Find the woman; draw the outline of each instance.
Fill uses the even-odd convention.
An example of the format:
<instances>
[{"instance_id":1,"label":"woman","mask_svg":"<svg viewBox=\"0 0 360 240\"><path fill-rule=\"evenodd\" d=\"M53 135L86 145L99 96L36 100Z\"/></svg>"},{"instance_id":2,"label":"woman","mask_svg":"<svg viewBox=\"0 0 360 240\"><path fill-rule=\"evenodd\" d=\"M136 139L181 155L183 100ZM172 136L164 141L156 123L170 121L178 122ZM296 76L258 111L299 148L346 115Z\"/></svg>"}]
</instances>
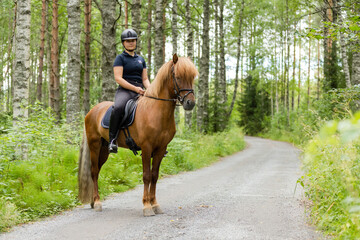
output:
<instances>
[{"instance_id":1,"label":"woman","mask_svg":"<svg viewBox=\"0 0 360 240\"><path fill-rule=\"evenodd\" d=\"M115 80L119 85L115 95L114 109L111 113L109 131L109 153L117 153L117 141L116 141L120 123L124 115L125 107L128 100L136 98L139 94L143 95L145 92L143 88L147 89L150 85L150 81L148 79L146 65L144 58L136 54L137 40L137 33L131 29L127 29L121 33L121 37L122 43L125 49L123 53L117 56L113 65Z\"/></svg>"}]
</instances>

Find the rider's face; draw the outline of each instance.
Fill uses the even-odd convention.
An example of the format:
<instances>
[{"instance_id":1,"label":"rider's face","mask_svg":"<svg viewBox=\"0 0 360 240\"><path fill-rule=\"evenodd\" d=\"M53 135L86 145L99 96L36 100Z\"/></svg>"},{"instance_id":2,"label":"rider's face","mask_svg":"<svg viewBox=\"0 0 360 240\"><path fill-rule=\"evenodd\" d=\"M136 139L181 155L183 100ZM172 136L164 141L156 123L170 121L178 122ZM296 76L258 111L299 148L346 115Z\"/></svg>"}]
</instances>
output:
<instances>
[{"instance_id":1,"label":"rider's face","mask_svg":"<svg viewBox=\"0 0 360 240\"><path fill-rule=\"evenodd\" d=\"M123 42L124 46L128 51L132 51L135 50L136 46L136 39L129 39L131 40L126 40Z\"/></svg>"}]
</instances>

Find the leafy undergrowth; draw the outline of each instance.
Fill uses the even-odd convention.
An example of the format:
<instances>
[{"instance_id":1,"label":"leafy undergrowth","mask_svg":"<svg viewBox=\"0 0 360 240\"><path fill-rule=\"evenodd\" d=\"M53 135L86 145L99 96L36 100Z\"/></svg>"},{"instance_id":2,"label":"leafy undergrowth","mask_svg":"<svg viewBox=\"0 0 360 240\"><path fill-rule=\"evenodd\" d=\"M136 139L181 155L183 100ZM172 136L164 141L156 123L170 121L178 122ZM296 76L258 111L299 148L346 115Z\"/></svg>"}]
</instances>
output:
<instances>
[{"instance_id":1,"label":"leafy undergrowth","mask_svg":"<svg viewBox=\"0 0 360 240\"><path fill-rule=\"evenodd\" d=\"M327 233L332 235L339 239L360 239L360 112L350 120L336 121L332 121L322 127L319 134L308 143L305 149L304 164L306 174L302 180L302 184L305 185L306 195L312 201L311 212L312 218L319 228Z\"/></svg>"},{"instance_id":2,"label":"leafy undergrowth","mask_svg":"<svg viewBox=\"0 0 360 240\"><path fill-rule=\"evenodd\" d=\"M51 113L36 108L32 118L27 122L12 128L3 129L4 134L0 134L0 193L0 231L4 231L17 224L35 220L39 218L51 215L80 204L77 198L77 166L79 146L82 130L79 128L75 130L65 124L56 125ZM217 160L222 156L228 155L241 150L245 145L243 135L239 128L234 128L229 131L212 135L204 135L192 133L176 136L168 147L169 154L163 160L160 171L161 176L173 174L183 171L189 171L206 166ZM100 194L102 198L112 193L125 191L142 183L142 162L140 156L134 156L132 152L126 149L120 149L118 154L111 154L108 160L101 170L99 180Z\"/></svg>"}]
</instances>

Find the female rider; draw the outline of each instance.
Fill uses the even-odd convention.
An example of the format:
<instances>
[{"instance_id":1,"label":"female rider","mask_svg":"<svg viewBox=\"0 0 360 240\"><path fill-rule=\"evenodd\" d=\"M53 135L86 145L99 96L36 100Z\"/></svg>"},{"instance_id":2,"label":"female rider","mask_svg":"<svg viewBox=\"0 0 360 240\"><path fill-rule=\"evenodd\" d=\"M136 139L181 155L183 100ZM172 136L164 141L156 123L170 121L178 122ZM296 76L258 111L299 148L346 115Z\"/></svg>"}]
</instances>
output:
<instances>
[{"instance_id":1,"label":"female rider","mask_svg":"<svg viewBox=\"0 0 360 240\"><path fill-rule=\"evenodd\" d=\"M114 108L111 114L109 130L109 153L117 153L117 138L120 122L124 116L125 106L128 100L136 98L139 94L142 95L145 93L144 86L147 90L150 84L147 74L146 64L144 58L136 54L135 50L137 46L137 33L132 29L127 29L122 32L121 37L122 43L125 49L124 52L116 57L113 67L115 80L119 85L115 95Z\"/></svg>"}]
</instances>

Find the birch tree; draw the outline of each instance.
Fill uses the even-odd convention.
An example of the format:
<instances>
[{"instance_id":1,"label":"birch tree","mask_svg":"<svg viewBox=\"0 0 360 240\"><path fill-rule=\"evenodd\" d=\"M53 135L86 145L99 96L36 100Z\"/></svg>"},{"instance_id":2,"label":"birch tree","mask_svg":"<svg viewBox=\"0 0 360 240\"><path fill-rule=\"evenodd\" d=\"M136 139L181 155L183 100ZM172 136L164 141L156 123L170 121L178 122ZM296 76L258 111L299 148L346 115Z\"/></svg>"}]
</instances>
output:
<instances>
[{"instance_id":1,"label":"birch tree","mask_svg":"<svg viewBox=\"0 0 360 240\"><path fill-rule=\"evenodd\" d=\"M30 67L30 31L31 9L31 1L29 0L18 1L17 8L16 37L15 40L15 55L14 78L14 85L13 108L13 113L14 127L18 121L25 121L28 117L28 112L27 108L29 95L28 94L29 87Z\"/></svg>"},{"instance_id":2,"label":"birch tree","mask_svg":"<svg viewBox=\"0 0 360 240\"><path fill-rule=\"evenodd\" d=\"M226 76L225 55L225 44L224 23L224 0L220 0L220 6L219 4L220 10L219 26L220 50L220 66L219 91L218 93L220 98L219 99L219 114L220 112L219 125L220 131L224 130L226 126L226 105L227 101L226 86Z\"/></svg>"},{"instance_id":3,"label":"birch tree","mask_svg":"<svg viewBox=\"0 0 360 240\"><path fill-rule=\"evenodd\" d=\"M193 30L191 22L191 15L190 0L185 0L185 18L186 30L185 28L186 34L186 47L187 57L193 60L193 43ZM192 126L192 111L185 111L185 122L186 126L190 129ZM200 88L199 91L200 93Z\"/></svg>"},{"instance_id":4,"label":"birch tree","mask_svg":"<svg viewBox=\"0 0 360 240\"><path fill-rule=\"evenodd\" d=\"M116 56L116 1L112 0L103 0L101 8L97 0L94 1L101 13L102 21L102 67L101 65L102 73L102 101L112 101L114 98L116 83L114 79L113 66L113 62Z\"/></svg>"},{"instance_id":5,"label":"birch tree","mask_svg":"<svg viewBox=\"0 0 360 240\"><path fill-rule=\"evenodd\" d=\"M197 120L197 127L199 131L204 132L207 130L207 126L208 108L207 108L209 100L208 99L208 92L209 64L209 23L210 17L209 0L204 0L203 9L203 31L202 38L203 42L202 47L202 53L200 63L199 81L198 86L198 97Z\"/></svg>"},{"instance_id":6,"label":"birch tree","mask_svg":"<svg viewBox=\"0 0 360 240\"><path fill-rule=\"evenodd\" d=\"M80 112L80 99L79 95L80 89L80 73L81 69L80 50L80 36L81 32L80 25L80 0L67 0L68 24L68 49L67 56L68 54L67 71L67 89L66 93L67 97L66 102L66 117L67 123L72 123L76 120L77 116Z\"/></svg>"},{"instance_id":7,"label":"birch tree","mask_svg":"<svg viewBox=\"0 0 360 240\"><path fill-rule=\"evenodd\" d=\"M163 18L163 14L164 10L163 5L163 0L156 0L155 9L155 46L157 46L157 48L154 52L154 61L155 75L163 64L164 62L164 51L163 47L164 43L164 37Z\"/></svg>"}]
</instances>

